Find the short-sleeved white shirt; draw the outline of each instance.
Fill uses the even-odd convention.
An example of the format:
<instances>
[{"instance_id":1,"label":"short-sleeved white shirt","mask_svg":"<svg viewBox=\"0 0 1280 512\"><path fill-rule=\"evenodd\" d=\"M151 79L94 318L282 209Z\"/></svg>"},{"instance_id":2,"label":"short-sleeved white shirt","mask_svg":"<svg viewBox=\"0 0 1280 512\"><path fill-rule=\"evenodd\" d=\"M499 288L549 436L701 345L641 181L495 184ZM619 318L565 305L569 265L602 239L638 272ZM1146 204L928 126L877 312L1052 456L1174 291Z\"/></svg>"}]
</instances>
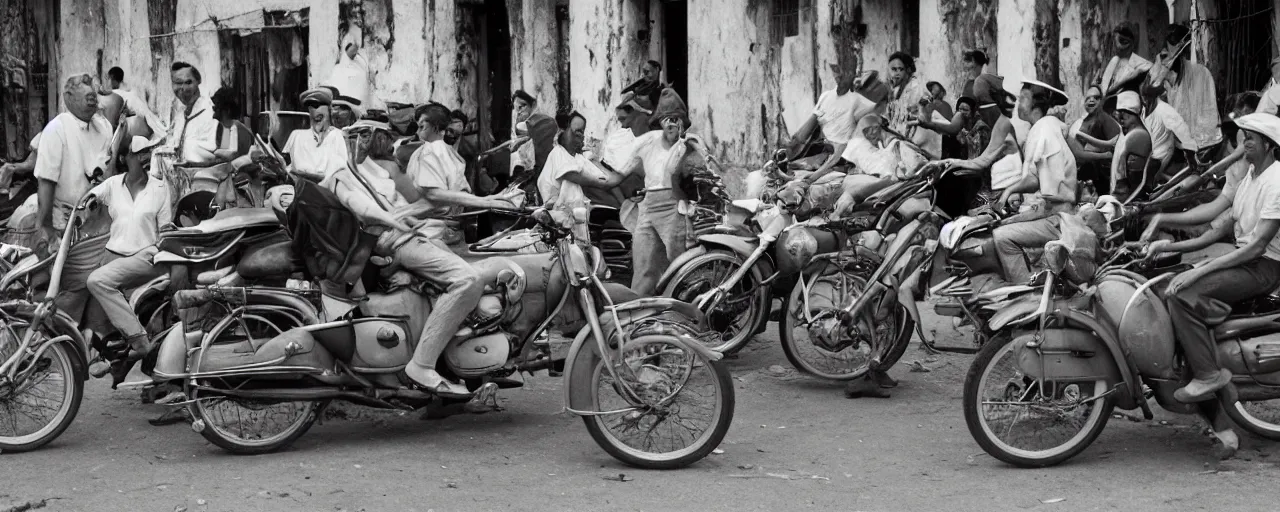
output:
<instances>
[{"instance_id":1,"label":"short-sleeved white shirt","mask_svg":"<svg viewBox=\"0 0 1280 512\"><path fill-rule=\"evenodd\" d=\"M294 168L300 171L318 174L326 178L338 171L347 167L348 155L346 143L340 130L331 128L324 133L323 138L312 129L308 128L293 131L285 145L284 152L289 154Z\"/></svg>"},{"instance_id":2,"label":"short-sleeved white shirt","mask_svg":"<svg viewBox=\"0 0 1280 512\"><path fill-rule=\"evenodd\" d=\"M98 158L104 156L112 136L112 129L106 118L96 113L89 122L82 121L69 112L63 112L47 124L40 137L38 151L34 173L35 177L57 183L54 198L55 203L54 228L62 228L65 217L60 211L70 209L92 187L88 176L98 164Z\"/></svg>"},{"instance_id":3,"label":"short-sleeved white shirt","mask_svg":"<svg viewBox=\"0 0 1280 512\"><path fill-rule=\"evenodd\" d=\"M1253 174L1253 166L1241 176L1239 182L1234 184L1229 180L1223 191L1223 195L1232 199L1232 215L1235 220L1234 230L1237 247L1242 247L1250 243L1255 236L1258 225L1262 219L1280 219L1280 162L1273 164L1255 178ZM1280 261L1280 235L1268 242L1265 254L1267 258Z\"/></svg>"},{"instance_id":4,"label":"short-sleeved white shirt","mask_svg":"<svg viewBox=\"0 0 1280 512\"><path fill-rule=\"evenodd\" d=\"M121 174L109 178L94 188L93 193L107 208L112 220L109 239L105 249L117 254L128 256L157 243L160 227L171 222L173 214L169 191L163 179L151 177L136 197L132 195L124 181L125 175Z\"/></svg>"},{"instance_id":5,"label":"short-sleeved white shirt","mask_svg":"<svg viewBox=\"0 0 1280 512\"><path fill-rule=\"evenodd\" d=\"M470 187L465 175L465 161L447 144L441 140L425 143L414 152L409 161L406 171L418 188L428 189L435 188L452 191L471 192ZM461 211L462 207L439 207L433 213L437 215L452 215Z\"/></svg>"},{"instance_id":6,"label":"short-sleeved white shirt","mask_svg":"<svg viewBox=\"0 0 1280 512\"><path fill-rule=\"evenodd\" d=\"M827 141L833 144L847 144L854 135L855 125L861 117L873 111L876 105L868 99L855 91L849 91L842 95L838 95L835 90L828 90L821 94L813 111Z\"/></svg>"}]
</instances>

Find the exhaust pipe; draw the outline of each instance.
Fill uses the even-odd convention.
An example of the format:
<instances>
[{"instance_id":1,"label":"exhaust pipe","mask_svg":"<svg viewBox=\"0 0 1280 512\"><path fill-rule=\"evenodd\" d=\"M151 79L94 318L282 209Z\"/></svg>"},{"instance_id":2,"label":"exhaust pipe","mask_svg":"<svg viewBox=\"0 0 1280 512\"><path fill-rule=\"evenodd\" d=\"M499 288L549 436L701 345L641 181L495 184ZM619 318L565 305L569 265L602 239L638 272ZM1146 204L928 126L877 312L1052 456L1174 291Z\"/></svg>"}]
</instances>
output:
<instances>
[{"instance_id":1,"label":"exhaust pipe","mask_svg":"<svg viewBox=\"0 0 1280 512\"><path fill-rule=\"evenodd\" d=\"M388 398L399 398L424 401L430 399L434 396L418 390L395 390L377 391L375 396L369 396L362 393L344 390L334 387L310 388L289 388L234 390L219 389L200 386L200 390L232 397L250 399L296 401L309 401L337 399L371 407L386 409L404 409L383 399Z\"/></svg>"}]
</instances>

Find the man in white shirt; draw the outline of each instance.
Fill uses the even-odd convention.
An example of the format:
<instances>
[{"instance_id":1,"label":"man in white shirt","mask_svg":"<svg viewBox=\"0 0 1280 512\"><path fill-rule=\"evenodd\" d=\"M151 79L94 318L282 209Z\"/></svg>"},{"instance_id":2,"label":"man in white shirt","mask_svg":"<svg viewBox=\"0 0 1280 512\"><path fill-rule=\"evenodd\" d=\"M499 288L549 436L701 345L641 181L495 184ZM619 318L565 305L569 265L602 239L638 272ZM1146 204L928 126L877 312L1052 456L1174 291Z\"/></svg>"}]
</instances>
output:
<instances>
[{"instance_id":1,"label":"man in white shirt","mask_svg":"<svg viewBox=\"0 0 1280 512\"><path fill-rule=\"evenodd\" d=\"M93 189L92 194L106 208L112 219L109 238L101 267L89 274L87 282L88 290L101 306L111 324L117 329L133 351L130 357L139 358L150 350L150 343L144 327L130 306L123 291L140 286L167 272L167 268L155 266L152 260L158 251L155 245L161 230L172 225L173 211L168 188L162 178L150 176L151 151L161 142L161 138L149 139L134 136L130 145L130 153L126 159L129 171L109 178Z\"/></svg>"},{"instance_id":2,"label":"man in white shirt","mask_svg":"<svg viewBox=\"0 0 1280 512\"><path fill-rule=\"evenodd\" d=\"M599 166L611 172L624 166L633 157L634 142L637 137L650 131L649 119L653 112L653 104L648 97L629 93L624 95L614 114L620 125L611 132L602 143L599 158ZM634 233L638 222L640 198L636 195L643 187L643 180L638 176L629 180L625 180L613 189L621 198L619 209L619 219L628 232Z\"/></svg>"},{"instance_id":3,"label":"man in white shirt","mask_svg":"<svg viewBox=\"0 0 1280 512\"><path fill-rule=\"evenodd\" d=\"M1075 158L1064 136L1066 126L1059 118L1045 114L1050 108L1067 104L1068 98L1064 92L1043 82L1028 79L1024 81L1017 104L1018 116L1032 123L1023 151L1023 172L1020 180L1003 191L998 205L1005 205L1013 194L1026 193L1031 209L1003 220L993 233L996 249L1007 280L1015 284L1024 284L1030 280L1031 272L1023 252L1024 248L1040 247L1060 236L1058 213L1075 211L1077 171Z\"/></svg>"},{"instance_id":4,"label":"man in white shirt","mask_svg":"<svg viewBox=\"0 0 1280 512\"><path fill-rule=\"evenodd\" d=\"M98 93L91 75L79 74L68 79L64 88L64 101L68 111L58 115L43 130L40 140L34 174L39 179L38 198L37 228L48 232L52 240L56 240L65 226L68 214L91 186L89 177L98 169L105 169L108 146L113 134L112 128L105 118L98 113Z\"/></svg>"},{"instance_id":5,"label":"man in white shirt","mask_svg":"<svg viewBox=\"0 0 1280 512\"><path fill-rule=\"evenodd\" d=\"M1114 28L1113 35L1117 54L1109 61L1100 80L1100 84L1105 92L1104 96L1111 96L1123 90L1137 90L1137 78L1151 69L1152 62L1135 53L1137 41L1136 26L1131 22L1125 22Z\"/></svg>"},{"instance_id":6,"label":"man in white shirt","mask_svg":"<svg viewBox=\"0 0 1280 512\"><path fill-rule=\"evenodd\" d=\"M333 98L329 89L322 87L306 91L300 95L300 99L311 117L311 128L294 130L282 150L289 156L293 173L310 180L319 182L339 170L347 168L348 162L348 150L342 131L331 126L330 110Z\"/></svg>"},{"instance_id":7,"label":"man in white shirt","mask_svg":"<svg viewBox=\"0 0 1280 512\"><path fill-rule=\"evenodd\" d=\"M445 380L435 369L435 364L446 345L478 303L483 291L483 286L475 269L448 247L462 240L458 222L430 220L417 231L427 236L410 236L398 230L388 231L379 238L378 249L379 253L393 253L395 261L403 269L443 290L427 318L412 360L404 371L408 376L423 387L442 395L469 396L466 386ZM417 108L418 136L424 143L412 156L406 171L419 189L421 199L429 209L423 213L439 216L459 213L463 208L516 208L515 199L523 196L522 192L504 196L477 197L471 193L465 175L465 164L453 149L442 140L450 119L450 112L446 107L433 103Z\"/></svg>"},{"instance_id":8,"label":"man in white shirt","mask_svg":"<svg viewBox=\"0 0 1280 512\"><path fill-rule=\"evenodd\" d=\"M573 208L586 206L587 198L581 185L594 186L605 179L605 174L583 152L586 118L576 111L567 115L566 120L537 182L540 195L547 206L566 213L571 213Z\"/></svg>"},{"instance_id":9,"label":"man in white shirt","mask_svg":"<svg viewBox=\"0 0 1280 512\"><path fill-rule=\"evenodd\" d=\"M184 163L205 163L214 160L214 153L218 148L216 140L219 126L213 115L213 104L209 98L202 96L199 88L201 84L201 73L189 63L178 61L171 65L171 79L175 98L169 112L167 144L175 148L180 165Z\"/></svg>"},{"instance_id":10,"label":"man in white shirt","mask_svg":"<svg viewBox=\"0 0 1280 512\"><path fill-rule=\"evenodd\" d=\"M1150 134L1152 141L1152 149L1151 158L1160 162L1160 167L1154 176L1161 176L1173 161L1175 156L1175 147L1185 152L1185 161L1189 164L1196 164L1196 156L1199 146L1182 116L1170 105L1161 99L1165 91L1164 86L1144 84L1141 91L1144 105L1144 124Z\"/></svg>"},{"instance_id":11,"label":"man in white shirt","mask_svg":"<svg viewBox=\"0 0 1280 512\"><path fill-rule=\"evenodd\" d=\"M128 115L140 116L145 119L152 130L157 131L161 130L161 124L157 115L152 111L147 102L136 93L128 89L123 85L124 79L124 71L119 67L113 67L108 72L107 84L109 89L121 97L124 101L125 109Z\"/></svg>"}]
</instances>

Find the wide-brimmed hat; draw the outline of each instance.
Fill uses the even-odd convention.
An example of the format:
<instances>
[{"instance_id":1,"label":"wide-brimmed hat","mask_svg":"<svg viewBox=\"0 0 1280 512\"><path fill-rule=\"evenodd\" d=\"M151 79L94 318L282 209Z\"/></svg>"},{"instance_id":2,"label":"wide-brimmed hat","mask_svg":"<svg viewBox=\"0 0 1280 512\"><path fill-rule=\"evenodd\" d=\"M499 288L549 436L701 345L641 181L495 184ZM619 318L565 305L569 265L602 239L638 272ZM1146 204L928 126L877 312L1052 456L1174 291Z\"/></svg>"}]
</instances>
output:
<instances>
[{"instance_id":1,"label":"wide-brimmed hat","mask_svg":"<svg viewBox=\"0 0 1280 512\"><path fill-rule=\"evenodd\" d=\"M1065 105L1069 102L1069 98L1065 92L1058 88L1040 80L1030 79L1023 79L1023 87L1030 87L1037 88L1050 96L1050 106L1060 106Z\"/></svg>"},{"instance_id":2,"label":"wide-brimmed hat","mask_svg":"<svg viewBox=\"0 0 1280 512\"><path fill-rule=\"evenodd\" d=\"M330 88L322 86L305 91L299 96L301 104L306 107L312 104L327 106L332 104L334 95L330 90Z\"/></svg>"},{"instance_id":3,"label":"wide-brimmed hat","mask_svg":"<svg viewBox=\"0 0 1280 512\"><path fill-rule=\"evenodd\" d=\"M1258 133L1270 139L1274 145L1280 146L1280 117L1271 114L1258 112L1245 115L1234 120L1235 125L1242 129Z\"/></svg>"},{"instance_id":4,"label":"wide-brimmed hat","mask_svg":"<svg viewBox=\"0 0 1280 512\"><path fill-rule=\"evenodd\" d=\"M156 136L149 139L145 137L136 135L132 137L129 147L130 154L138 153L159 146L164 140L164 135Z\"/></svg>"},{"instance_id":5,"label":"wide-brimmed hat","mask_svg":"<svg viewBox=\"0 0 1280 512\"><path fill-rule=\"evenodd\" d=\"M343 130L350 131L368 129L376 131L391 131L391 127L388 123L365 119L357 121Z\"/></svg>"}]
</instances>

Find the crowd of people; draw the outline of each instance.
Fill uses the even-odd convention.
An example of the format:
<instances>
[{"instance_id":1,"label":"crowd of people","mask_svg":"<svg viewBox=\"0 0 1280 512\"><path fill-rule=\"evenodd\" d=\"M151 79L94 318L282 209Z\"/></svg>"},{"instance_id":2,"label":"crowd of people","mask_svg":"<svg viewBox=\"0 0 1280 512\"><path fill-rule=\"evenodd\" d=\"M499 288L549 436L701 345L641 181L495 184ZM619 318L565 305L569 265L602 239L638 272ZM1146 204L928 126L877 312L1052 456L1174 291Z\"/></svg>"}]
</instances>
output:
<instances>
[{"instance_id":1,"label":"crowd of people","mask_svg":"<svg viewBox=\"0 0 1280 512\"><path fill-rule=\"evenodd\" d=\"M1150 60L1136 53L1135 28L1126 23L1113 30L1116 54L1077 99L1049 81L1024 79L1013 94L1003 78L986 70L991 61L981 49L959 54L967 81L952 104L942 83L926 80L909 53L893 53L884 72L835 68L837 87L821 94L812 113L786 144L792 164L811 171L800 178L809 188L837 170L845 173L827 207L838 216L883 187L910 177L925 159L962 171L946 175L935 206L954 219L978 207L1014 208L993 234L1008 281L1025 282L1033 272L1022 252L1059 237L1059 216L1096 197L1145 198L1160 184L1187 168L1198 181L1225 180L1218 199L1184 213L1156 217L1149 231L1211 223L1207 236L1188 241L1155 240L1151 251L1188 251L1233 236L1238 249L1176 279L1169 301L1197 377L1184 391L1189 400L1202 398L1226 382L1214 363L1207 329L1228 302L1271 291L1280 280L1280 171L1271 170L1280 138L1280 59L1273 68L1277 78L1263 91L1233 95L1227 108L1234 122L1224 131L1212 73L1189 58L1190 28L1173 26L1159 55ZM633 239L634 290L652 296L664 269L691 245L690 197L682 182L696 159L715 160L704 142L693 133L683 100L661 81L661 64L650 60L613 110L618 125L591 151L585 142L586 117L576 112L547 115L530 93L514 91L511 139L497 145L468 129L469 115L434 102L408 107L412 115L366 110L368 87L347 94L330 84L300 94L310 126L291 132L280 150L290 173L334 193L378 234L377 253L442 291L406 372L415 382L442 394L467 394L464 386L443 378L433 367L439 354L481 296L477 272L459 256L465 235L460 222L442 219L466 209L514 209L534 201L565 213L588 202L616 206ZM101 246L70 259L65 297L58 306L105 336L114 331L139 354L150 349L145 330L122 293L164 271L152 262L158 235L175 224L169 185L152 167L152 153L168 147L178 168L196 169L222 165L240 168L272 157L257 144L235 91L225 87L204 97L200 70L178 61L169 70L174 102L160 116L125 86L123 71L112 67L103 84L87 73L68 78L62 94L66 108L32 142L28 159L0 167L0 183L30 174L37 190L9 221L57 240L71 210L88 194L105 206L113 219ZM1080 119L1065 119L1065 106L1074 99L1084 106ZM355 69L361 61L348 44L341 64ZM97 173L111 176L95 184Z\"/></svg>"},{"instance_id":2,"label":"crowd of people","mask_svg":"<svg viewBox=\"0 0 1280 512\"><path fill-rule=\"evenodd\" d=\"M1167 302L1195 379L1178 393L1179 400L1193 402L1207 399L1231 379L1217 364L1208 327L1229 315L1232 303L1272 292L1280 283L1280 213L1279 169L1274 169L1280 138L1276 99L1280 99L1280 58L1273 65L1274 79L1262 90L1230 95L1223 122L1212 72L1190 59L1191 28L1172 25L1160 53L1150 60L1136 52L1136 27L1127 22L1112 30L1116 52L1099 77L1086 85L1083 98L1074 98L1047 80L1025 79L1012 94L1002 77L986 71L989 59L981 49L959 54L967 77L954 105L946 103L944 86L921 77L910 54L899 52L889 56L888 72L868 71L856 75L837 68L837 88L822 93L808 122L791 136L790 154L815 171L802 179L811 184L833 170L844 171L843 193L832 208L839 214L880 188L909 177L914 168L907 155L917 154L953 170L938 187L937 207L953 219L985 208L1008 212L993 233L1007 281L1025 284L1033 274L1024 251L1060 238L1060 213L1074 214L1083 203L1148 199L1159 186L1178 178L1184 187L1207 184L1220 189L1217 199L1182 213L1156 215L1143 237L1148 254L1191 252L1217 242L1235 241L1233 250L1177 277L1170 287ZM1073 100L1082 102L1084 113L1079 119L1067 119L1065 106ZM1168 233L1179 228L1180 241Z\"/></svg>"},{"instance_id":3,"label":"crowd of people","mask_svg":"<svg viewBox=\"0 0 1280 512\"><path fill-rule=\"evenodd\" d=\"M73 210L89 198L109 213L105 236L80 240L69 257L57 306L99 336L125 342L137 359L154 347L124 293L168 271L154 261L161 232L176 228L174 181L165 177L168 168L190 173L221 167L237 171L281 156L289 174L335 194L378 239L374 252L408 275L441 290L406 372L419 385L445 396L470 394L463 384L445 379L434 368L441 351L479 301L483 287L475 270L459 254L465 252L463 225L447 218L468 209L514 210L534 201L567 213L589 201L617 206L635 238L635 287L652 295L661 272L690 242L689 222L677 176L686 152L707 155L698 137L688 133L689 121L683 101L659 81L660 63L645 63L643 78L630 86L615 111L620 126L601 145L598 156L584 148L586 118L577 112L545 115L532 95L520 90L512 92L514 127L510 140L483 152L479 134L468 131L468 115L435 102L408 107L412 116L364 111L365 102L326 83L299 96L310 126L292 131L278 150L266 149L246 123L239 92L223 86L210 96L203 95L201 70L186 62L174 62L169 71L174 100L160 116L124 84L123 70L112 67L104 81L86 73L67 78L62 93L66 111L53 119L32 142L28 160L0 167L0 180L30 179L37 189L8 221L11 230L34 232L33 248L55 248ZM219 202L226 191L238 206L265 206L264 196L236 203L232 178L219 185ZM91 374L102 377L111 369L100 359L91 366ZM356 63L348 46L345 60Z\"/></svg>"}]
</instances>

